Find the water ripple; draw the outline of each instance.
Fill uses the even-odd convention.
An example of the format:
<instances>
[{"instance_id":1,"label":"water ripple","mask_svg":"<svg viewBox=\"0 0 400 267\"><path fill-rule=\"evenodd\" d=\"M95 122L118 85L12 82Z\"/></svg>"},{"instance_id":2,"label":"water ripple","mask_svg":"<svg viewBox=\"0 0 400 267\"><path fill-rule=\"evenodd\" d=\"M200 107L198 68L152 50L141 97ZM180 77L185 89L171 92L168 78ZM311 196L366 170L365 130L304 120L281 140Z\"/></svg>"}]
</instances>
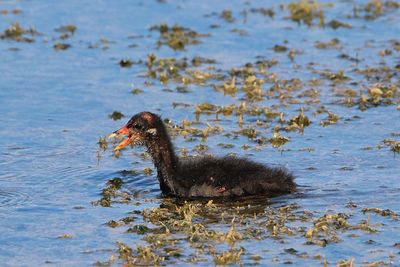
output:
<instances>
[{"instance_id":1,"label":"water ripple","mask_svg":"<svg viewBox=\"0 0 400 267\"><path fill-rule=\"evenodd\" d=\"M30 201L30 197L28 194L21 191L16 188L2 188L4 189L0 189L0 207L20 206L21 205L26 203Z\"/></svg>"}]
</instances>

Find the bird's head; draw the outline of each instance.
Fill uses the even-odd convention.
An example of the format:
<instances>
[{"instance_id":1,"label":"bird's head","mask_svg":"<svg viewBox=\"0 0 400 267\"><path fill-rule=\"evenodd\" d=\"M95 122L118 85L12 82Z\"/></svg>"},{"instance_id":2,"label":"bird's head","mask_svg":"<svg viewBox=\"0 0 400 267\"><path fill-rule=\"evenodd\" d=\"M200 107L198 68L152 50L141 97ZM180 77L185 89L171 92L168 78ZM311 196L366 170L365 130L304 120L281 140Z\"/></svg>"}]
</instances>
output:
<instances>
[{"instance_id":1,"label":"bird's head","mask_svg":"<svg viewBox=\"0 0 400 267\"><path fill-rule=\"evenodd\" d=\"M159 133L159 127L160 123L162 124L161 120L159 116L150 112L142 112L133 116L128 122L128 123L121 128L110 135L109 138L118 137L125 134L126 138L116 146L114 150L120 150L125 147L129 145L145 145L149 142L155 139Z\"/></svg>"}]
</instances>

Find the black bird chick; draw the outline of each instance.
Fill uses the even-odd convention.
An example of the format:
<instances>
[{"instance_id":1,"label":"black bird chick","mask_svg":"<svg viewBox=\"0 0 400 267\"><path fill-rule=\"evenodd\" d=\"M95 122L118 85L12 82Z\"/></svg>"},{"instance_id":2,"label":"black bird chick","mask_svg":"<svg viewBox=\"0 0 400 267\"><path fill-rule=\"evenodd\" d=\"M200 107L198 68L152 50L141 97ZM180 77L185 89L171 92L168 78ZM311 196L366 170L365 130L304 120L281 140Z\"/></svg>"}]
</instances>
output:
<instances>
[{"instance_id":1,"label":"black bird chick","mask_svg":"<svg viewBox=\"0 0 400 267\"><path fill-rule=\"evenodd\" d=\"M163 194L172 195L187 198L192 198L203 197L207 198L224 197L235 197L253 195L262 195L273 196L290 193L296 191L296 186L293 175L282 168L268 167L258 163L253 162L247 159L231 156L227 156L218 158L209 156L205 157L187 158L178 158L175 153L171 141L164 124L158 115L148 112L142 112L133 116L125 126L111 134L110 137L124 135L128 136L114 150L119 150L130 144L145 146L152 157L155 166L158 172L158 178Z\"/></svg>"}]
</instances>

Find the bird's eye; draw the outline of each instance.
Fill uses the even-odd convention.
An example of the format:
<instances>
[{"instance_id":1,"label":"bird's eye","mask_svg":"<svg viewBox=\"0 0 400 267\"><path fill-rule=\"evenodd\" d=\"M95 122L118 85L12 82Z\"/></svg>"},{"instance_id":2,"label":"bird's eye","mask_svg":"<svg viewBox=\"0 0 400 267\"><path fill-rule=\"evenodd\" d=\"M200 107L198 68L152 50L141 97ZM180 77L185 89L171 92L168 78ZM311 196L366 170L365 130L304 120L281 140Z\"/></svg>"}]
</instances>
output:
<instances>
[{"instance_id":1,"label":"bird's eye","mask_svg":"<svg viewBox=\"0 0 400 267\"><path fill-rule=\"evenodd\" d=\"M134 124L133 127L138 130L140 130L144 127L140 124L138 123L136 124Z\"/></svg>"}]
</instances>

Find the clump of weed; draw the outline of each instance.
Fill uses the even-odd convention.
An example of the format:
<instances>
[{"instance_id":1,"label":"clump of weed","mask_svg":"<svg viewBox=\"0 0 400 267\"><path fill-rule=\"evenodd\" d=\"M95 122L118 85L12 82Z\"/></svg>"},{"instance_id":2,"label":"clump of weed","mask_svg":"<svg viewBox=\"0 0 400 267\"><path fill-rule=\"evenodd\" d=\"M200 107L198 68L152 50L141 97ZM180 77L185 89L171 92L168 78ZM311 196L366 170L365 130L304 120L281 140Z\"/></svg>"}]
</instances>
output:
<instances>
[{"instance_id":1,"label":"clump of weed","mask_svg":"<svg viewBox=\"0 0 400 267\"><path fill-rule=\"evenodd\" d=\"M381 215L382 216L389 216L394 219L397 219L398 217L397 213L389 209L381 210L383 209L375 208L363 208L362 211L364 213L370 212Z\"/></svg>"},{"instance_id":2,"label":"clump of weed","mask_svg":"<svg viewBox=\"0 0 400 267\"><path fill-rule=\"evenodd\" d=\"M286 128L286 131L290 131L297 130L301 132L302 133L304 132L304 128L310 125L311 123L310 119L304 114L304 109L302 108L299 115L296 116L291 119L290 118L289 124Z\"/></svg>"},{"instance_id":3,"label":"clump of weed","mask_svg":"<svg viewBox=\"0 0 400 267\"><path fill-rule=\"evenodd\" d=\"M320 26L324 26L324 13L322 9L321 5L314 1L299 0L301 1L289 3L288 8L290 12L290 19L300 24L303 23L307 25L308 26L313 26L313 22L314 18L319 20L319 24Z\"/></svg>"},{"instance_id":4,"label":"clump of weed","mask_svg":"<svg viewBox=\"0 0 400 267\"><path fill-rule=\"evenodd\" d=\"M257 13L262 14L260 15L271 17L271 18L274 17L275 13L273 8L265 8L261 7L259 8L252 8L251 7L250 12Z\"/></svg>"},{"instance_id":5,"label":"clump of weed","mask_svg":"<svg viewBox=\"0 0 400 267\"><path fill-rule=\"evenodd\" d=\"M400 153L400 141L398 141L391 139L387 139L383 140L383 142L385 145L390 147L391 151L393 151L395 153Z\"/></svg>"},{"instance_id":6,"label":"clump of weed","mask_svg":"<svg viewBox=\"0 0 400 267\"><path fill-rule=\"evenodd\" d=\"M71 37L76 32L77 28L78 27L72 24L67 24L69 25L65 25L58 27L60 28L56 28L55 31L60 33L60 37L59 38L63 40Z\"/></svg>"},{"instance_id":7,"label":"clump of weed","mask_svg":"<svg viewBox=\"0 0 400 267\"><path fill-rule=\"evenodd\" d=\"M108 148L108 143L106 137L100 137L98 141L99 149L98 147L97 156L98 163L100 162L101 154L101 153L106 151Z\"/></svg>"},{"instance_id":8,"label":"clump of weed","mask_svg":"<svg viewBox=\"0 0 400 267\"><path fill-rule=\"evenodd\" d=\"M11 9L13 10L2 9L1 11L0 9L0 14L3 15L12 14L16 15L17 14L21 14L22 12L22 10L20 9Z\"/></svg>"},{"instance_id":9,"label":"clump of weed","mask_svg":"<svg viewBox=\"0 0 400 267\"><path fill-rule=\"evenodd\" d=\"M282 146L288 142L289 140L288 138L283 136L278 133L280 132L274 132L272 137L269 140L269 141L272 145L272 146L276 148Z\"/></svg>"},{"instance_id":10,"label":"clump of weed","mask_svg":"<svg viewBox=\"0 0 400 267\"><path fill-rule=\"evenodd\" d=\"M236 264L240 263L241 259L241 255L243 254L244 250L245 249L242 248L238 249L231 249L227 251L220 253L216 253L214 256L214 263L217 265L221 265Z\"/></svg>"},{"instance_id":11,"label":"clump of weed","mask_svg":"<svg viewBox=\"0 0 400 267\"><path fill-rule=\"evenodd\" d=\"M373 20L383 15L396 10L400 9L400 3L396 1L390 0L369 0L367 4L355 6L354 11L354 16L359 18L360 12L363 16L362 17L367 20Z\"/></svg>"},{"instance_id":12,"label":"clump of weed","mask_svg":"<svg viewBox=\"0 0 400 267\"><path fill-rule=\"evenodd\" d=\"M122 118L126 116L122 113L118 111L113 111L113 113L109 114L109 118L110 118L115 121L118 120L122 119Z\"/></svg>"},{"instance_id":13,"label":"clump of weed","mask_svg":"<svg viewBox=\"0 0 400 267\"><path fill-rule=\"evenodd\" d=\"M66 50L72 47L71 46L70 44L57 42L57 44L56 42L53 46L54 49L58 51L62 50Z\"/></svg>"},{"instance_id":14,"label":"clump of weed","mask_svg":"<svg viewBox=\"0 0 400 267\"><path fill-rule=\"evenodd\" d=\"M324 77L328 79L337 83L338 82L344 81L350 79L348 76L346 76L344 71L342 70L337 71L339 72L333 73L335 72L326 71L322 71L321 74Z\"/></svg>"},{"instance_id":15,"label":"clump of weed","mask_svg":"<svg viewBox=\"0 0 400 267\"><path fill-rule=\"evenodd\" d=\"M128 68L132 66L133 64L133 62L129 59L122 59L119 61L119 65L124 68Z\"/></svg>"},{"instance_id":16,"label":"clump of weed","mask_svg":"<svg viewBox=\"0 0 400 267\"><path fill-rule=\"evenodd\" d=\"M220 18L224 19L227 22L231 23L235 21L235 19L233 15L231 10L226 9L222 11L220 15Z\"/></svg>"},{"instance_id":17,"label":"clump of weed","mask_svg":"<svg viewBox=\"0 0 400 267\"><path fill-rule=\"evenodd\" d=\"M58 235L57 239L70 239L74 237L70 234L64 234L59 236Z\"/></svg>"},{"instance_id":18,"label":"clump of weed","mask_svg":"<svg viewBox=\"0 0 400 267\"><path fill-rule=\"evenodd\" d=\"M36 30L33 28L25 29L18 23L14 23L16 24L13 24L2 33L0 35L0 39L6 39L13 40L19 42L26 42L30 43L35 41L32 37L38 34ZM29 36L31 37L27 37L27 35Z\"/></svg>"},{"instance_id":19,"label":"clump of weed","mask_svg":"<svg viewBox=\"0 0 400 267\"><path fill-rule=\"evenodd\" d=\"M214 64L215 60L197 57L195 57L191 60L187 58L178 59L174 58L158 58L153 54L148 55L146 64L148 69L147 74L148 77L154 79L158 79L162 84L166 84L171 81L184 86L182 92L185 92L187 85L191 84L195 84L204 86L208 80L215 79L217 78L215 74L206 71L190 68L193 66L198 67L204 64Z\"/></svg>"},{"instance_id":20,"label":"clump of weed","mask_svg":"<svg viewBox=\"0 0 400 267\"><path fill-rule=\"evenodd\" d=\"M159 46L166 45L175 50L182 50L188 45L195 45L201 42L198 38L210 36L207 34L200 34L195 31L188 28L183 27L179 25L169 26L166 24L162 24L160 25L153 26L149 29L152 31L157 30L160 34L160 38L157 44Z\"/></svg>"},{"instance_id":21,"label":"clump of weed","mask_svg":"<svg viewBox=\"0 0 400 267\"><path fill-rule=\"evenodd\" d=\"M122 179L117 177L116 178L110 179L107 183L106 187L102 189L102 198L99 200L92 203L94 205L100 205L104 207L110 207L113 202L122 203L129 203L131 199L131 197L128 193L124 192L119 192L120 189L123 183ZM117 198L121 198L118 201Z\"/></svg>"},{"instance_id":22,"label":"clump of weed","mask_svg":"<svg viewBox=\"0 0 400 267\"><path fill-rule=\"evenodd\" d=\"M305 236L310 244L314 244L322 246L326 246L329 243L335 243L340 240L337 234L337 230L342 229L348 229L349 225L347 221L348 216L342 213L336 214L326 214L314 221L314 227L307 230Z\"/></svg>"},{"instance_id":23,"label":"clump of weed","mask_svg":"<svg viewBox=\"0 0 400 267\"><path fill-rule=\"evenodd\" d=\"M289 49L285 46L283 45L274 45L273 49L274 51L279 53L284 52L285 52Z\"/></svg>"},{"instance_id":24,"label":"clump of weed","mask_svg":"<svg viewBox=\"0 0 400 267\"><path fill-rule=\"evenodd\" d=\"M328 26L334 29L342 28L346 28L349 29L353 27L348 23L342 22L335 19L334 19L332 20L326 24Z\"/></svg>"},{"instance_id":25,"label":"clump of weed","mask_svg":"<svg viewBox=\"0 0 400 267\"><path fill-rule=\"evenodd\" d=\"M379 83L372 86L368 89L368 95L362 94L361 95L358 101L359 106L361 110L365 110L371 107L375 107L381 105L391 105L395 103L393 100L397 93L397 89L395 85L386 85L382 83Z\"/></svg>"},{"instance_id":26,"label":"clump of weed","mask_svg":"<svg viewBox=\"0 0 400 267\"><path fill-rule=\"evenodd\" d=\"M165 262L165 257L159 256L154 253L151 246L143 247L145 246L137 246L135 253L134 253L132 248L125 244L118 242L117 244L118 248L119 258L125 261L124 265L129 266L141 266L146 265L159 266L164 260Z\"/></svg>"},{"instance_id":27,"label":"clump of weed","mask_svg":"<svg viewBox=\"0 0 400 267\"><path fill-rule=\"evenodd\" d=\"M350 259L346 260L348 259L341 260L337 262L336 267L351 267L355 266L354 263L354 258Z\"/></svg>"},{"instance_id":28,"label":"clump of weed","mask_svg":"<svg viewBox=\"0 0 400 267\"><path fill-rule=\"evenodd\" d=\"M321 120L320 124L325 127L326 126L336 124L340 119L341 118L337 115L331 112L328 112L328 117L322 120Z\"/></svg>"},{"instance_id":29,"label":"clump of weed","mask_svg":"<svg viewBox=\"0 0 400 267\"><path fill-rule=\"evenodd\" d=\"M317 41L315 42L314 46L319 49L335 48L339 48L340 47L340 43L339 39L335 38L334 38L329 41L325 42Z\"/></svg>"}]
</instances>

